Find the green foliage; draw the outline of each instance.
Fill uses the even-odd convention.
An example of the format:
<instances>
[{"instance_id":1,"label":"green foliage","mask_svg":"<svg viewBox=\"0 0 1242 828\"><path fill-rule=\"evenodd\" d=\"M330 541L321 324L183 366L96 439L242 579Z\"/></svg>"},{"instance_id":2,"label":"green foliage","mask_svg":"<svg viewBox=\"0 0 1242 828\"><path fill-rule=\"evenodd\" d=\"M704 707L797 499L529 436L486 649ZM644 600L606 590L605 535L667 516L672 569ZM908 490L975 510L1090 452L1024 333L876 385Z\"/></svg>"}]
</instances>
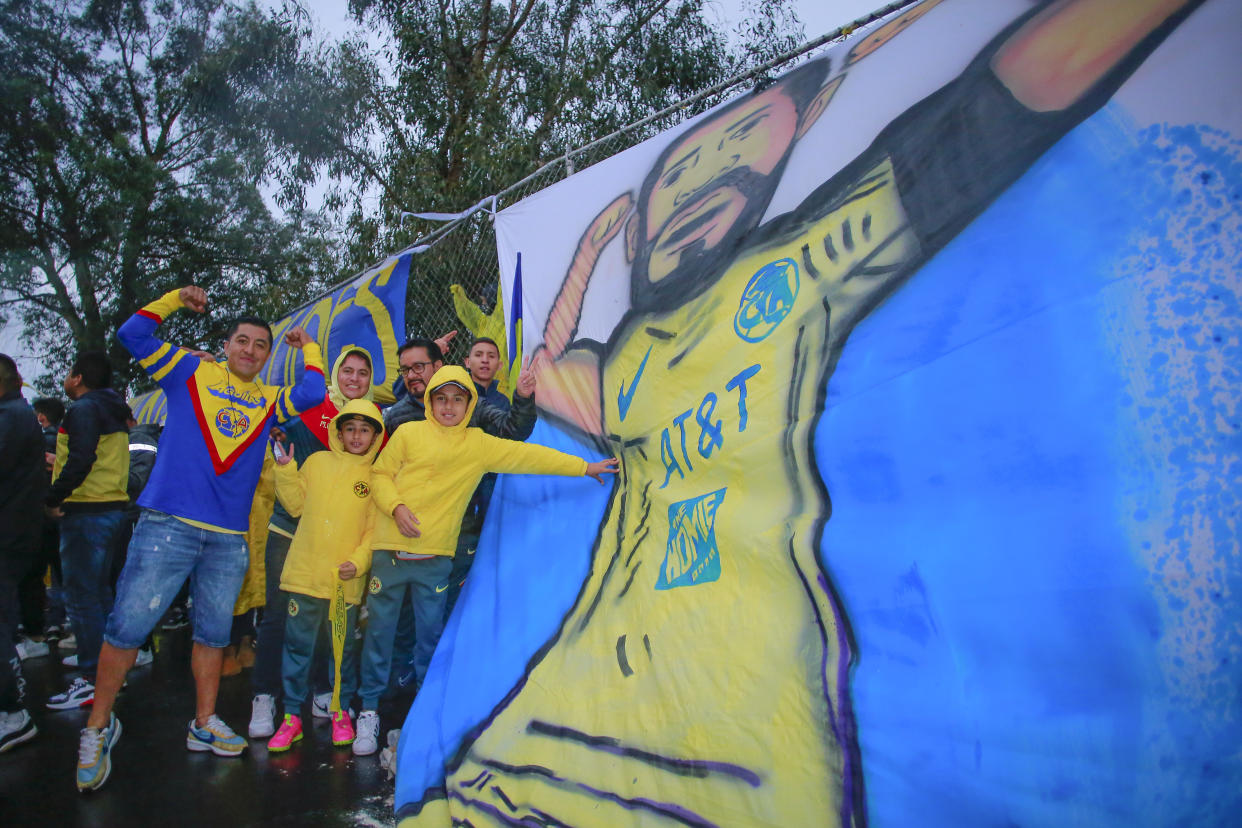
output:
<instances>
[{"instance_id":1,"label":"green foliage","mask_svg":"<svg viewBox=\"0 0 1242 828\"><path fill-rule=\"evenodd\" d=\"M544 164L731 77L801 41L801 28L785 0L754 1L733 40L705 16L709 0L350 0L350 11L360 23L391 33L386 53L393 75L375 89L371 100L381 140L367 152L358 154L351 172L369 193L379 191L379 209L359 196L352 206L349 259L358 267L405 246L430 229L424 220L401 222L401 212L458 211L524 178ZM426 321L443 315L450 282L468 285L472 298L486 305L493 301L495 256L468 258L474 236L490 236L490 226L474 221L453 235L471 237L441 244L415 260L409 319L424 333L443 333ZM665 121L577 163L579 168L669 126Z\"/></svg>"},{"instance_id":2,"label":"green foliage","mask_svg":"<svg viewBox=\"0 0 1242 828\"><path fill-rule=\"evenodd\" d=\"M168 338L212 348L227 317L242 311L273 315L306 299L337 276L342 264L331 222L306 210L303 195L319 168L339 162L353 132L366 129L360 109L369 76L359 75L352 42L331 47L314 41L303 14L295 7L273 11L211 0L0 0L0 287L26 323L26 333L48 357L44 365L56 376L78 348L108 348L118 369L133 377L134 365L111 334L134 310L167 290L192 282L208 289L213 311L203 317L177 315ZM284 209L283 217L272 214L265 193Z\"/></svg>"}]
</instances>

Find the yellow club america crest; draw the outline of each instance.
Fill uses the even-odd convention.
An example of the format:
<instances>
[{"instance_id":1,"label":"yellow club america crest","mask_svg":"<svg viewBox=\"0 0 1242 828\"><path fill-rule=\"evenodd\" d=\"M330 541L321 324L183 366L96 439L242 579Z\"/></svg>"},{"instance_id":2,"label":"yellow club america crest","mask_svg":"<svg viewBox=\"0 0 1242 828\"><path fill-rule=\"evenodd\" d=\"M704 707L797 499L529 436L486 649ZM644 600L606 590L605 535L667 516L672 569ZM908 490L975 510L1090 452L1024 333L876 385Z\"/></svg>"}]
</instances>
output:
<instances>
[{"instance_id":1,"label":"yellow club america crest","mask_svg":"<svg viewBox=\"0 0 1242 828\"><path fill-rule=\"evenodd\" d=\"M353 491L356 496L363 499L369 495L370 491L368 483L364 481L357 481L353 487Z\"/></svg>"},{"instance_id":2,"label":"yellow club america crest","mask_svg":"<svg viewBox=\"0 0 1242 828\"><path fill-rule=\"evenodd\" d=\"M299 607L295 599L290 598L288 604L288 613L289 617L294 617L298 615L299 611Z\"/></svg>"},{"instance_id":3,"label":"yellow club america crest","mask_svg":"<svg viewBox=\"0 0 1242 828\"><path fill-rule=\"evenodd\" d=\"M383 585L377 575L371 577L368 587L368 591L372 594L378 594Z\"/></svg>"}]
</instances>

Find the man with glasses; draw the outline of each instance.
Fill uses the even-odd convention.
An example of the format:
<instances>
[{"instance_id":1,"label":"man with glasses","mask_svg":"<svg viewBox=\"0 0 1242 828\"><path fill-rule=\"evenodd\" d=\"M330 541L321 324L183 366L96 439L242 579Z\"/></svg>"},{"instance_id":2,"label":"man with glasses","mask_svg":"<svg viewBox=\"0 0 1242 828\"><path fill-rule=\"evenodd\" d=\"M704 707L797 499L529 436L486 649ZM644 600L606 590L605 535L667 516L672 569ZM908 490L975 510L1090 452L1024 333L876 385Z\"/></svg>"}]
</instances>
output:
<instances>
[{"instance_id":1,"label":"man with glasses","mask_svg":"<svg viewBox=\"0 0 1242 828\"><path fill-rule=\"evenodd\" d=\"M443 364L442 349L436 342L425 338L410 338L398 351L399 372L408 394L384 412L385 431L390 435L403 423L426 419L423 396L428 382L432 376ZM524 369L519 377L511 409L506 410L479 399L469 426L482 428L488 434L508 439L526 440L532 432L537 418L534 399L535 381L533 373Z\"/></svg>"}]
</instances>

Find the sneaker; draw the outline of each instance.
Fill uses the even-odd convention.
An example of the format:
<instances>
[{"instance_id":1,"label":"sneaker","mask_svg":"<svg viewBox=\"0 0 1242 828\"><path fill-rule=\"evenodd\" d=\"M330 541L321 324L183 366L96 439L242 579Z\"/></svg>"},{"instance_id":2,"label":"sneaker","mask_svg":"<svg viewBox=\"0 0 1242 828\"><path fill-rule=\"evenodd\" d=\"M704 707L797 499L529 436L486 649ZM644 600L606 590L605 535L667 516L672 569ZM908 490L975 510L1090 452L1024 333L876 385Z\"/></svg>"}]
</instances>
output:
<instances>
[{"instance_id":1,"label":"sneaker","mask_svg":"<svg viewBox=\"0 0 1242 828\"><path fill-rule=\"evenodd\" d=\"M332 693L330 691L314 695L312 701L312 714L314 718L328 719L332 717L332 713L329 709L331 702Z\"/></svg>"},{"instance_id":2,"label":"sneaker","mask_svg":"<svg viewBox=\"0 0 1242 828\"><path fill-rule=\"evenodd\" d=\"M356 736L351 718L347 711L341 711L332 714L332 743L337 746L346 746L353 743Z\"/></svg>"},{"instance_id":3,"label":"sneaker","mask_svg":"<svg viewBox=\"0 0 1242 828\"><path fill-rule=\"evenodd\" d=\"M48 709L57 710L66 710L79 709L92 706L94 698L94 684L81 677L76 677L67 690L60 694L55 695L49 698L46 704Z\"/></svg>"},{"instance_id":4,"label":"sneaker","mask_svg":"<svg viewBox=\"0 0 1242 828\"><path fill-rule=\"evenodd\" d=\"M121 724L114 714L110 714L108 726L101 729L88 727L81 730L77 771L77 786L80 791L94 790L102 786L108 777L111 767L111 751L121 733Z\"/></svg>"},{"instance_id":5,"label":"sneaker","mask_svg":"<svg viewBox=\"0 0 1242 828\"><path fill-rule=\"evenodd\" d=\"M283 722L272 738L268 741L267 748L269 752L282 752L290 749L293 743L302 739L303 735L300 716L285 714Z\"/></svg>"},{"instance_id":6,"label":"sneaker","mask_svg":"<svg viewBox=\"0 0 1242 828\"><path fill-rule=\"evenodd\" d=\"M62 658L62 663L64 666L77 667L78 663L78 656L76 653Z\"/></svg>"},{"instance_id":7,"label":"sneaker","mask_svg":"<svg viewBox=\"0 0 1242 828\"><path fill-rule=\"evenodd\" d=\"M248 735L252 738L258 739L271 737L275 731L274 722L275 711L274 698L268 694L257 694L252 701L252 714L248 728Z\"/></svg>"},{"instance_id":8,"label":"sneaker","mask_svg":"<svg viewBox=\"0 0 1242 828\"><path fill-rule=\"evenodd\" d=\"M165 620L161 625L161 629L167 631L171 631L183 628L190 625L190 621L187 613L182 607L174 607L168 614Z\"/></svg>"},{"instance_id":9,"label":"sneaker","mask_svg":"<svg viewBox=\"0 0 1242 828\"><path fill-rule=\"evenodd\" d=\"M394 779L396 774L396 768L397 750L400 733L400 729L389 729L386 739L388 745L380 751L379 760L380 767L385 770L388 780Z\"/></svg>"},{"instance_id":10,"label":"sneaker","mask_svg":"<svg viewBox=\"0 0 1242 828\"><path fill-rule=\"evenodd\" d=\"M192 751L211 751L217 755L226 757L239 756L247 746L246 741L234 733L217 715L213 714L204 727L198 727L194 719L189 723L186 741L187 748Z\"/></svg>"},{"instance_id":11,"label":"sneaker","mask_svg":"<svg viewBox=\"0 0 1242 828\"><path fill-rule=\"evenodd\" d=\"M16 644L17 652L21 660L49 655L50 650L49 645L44 641L37 641L26 638Z\"/></svg>"},{"instance_id":12,"label":"sneaker","mask_svg":"<svg viewBox=\"0 0 1242 828\"><path fill-rule=\"evenodd\" d=\"M5 752L16 746L33 738L37 733L37 728L26 710L22 709L14 712L0 712L0 753Z\"/></svg>"},{"instance_id":13,"label":"sneaker","mask_svg":"<svg viewBox=\"0 0 1242 828\"><path fill-rule=\"evenodd\" d=\"M356 725L356 737L352 745L352 751L354 755L361 756L374 754L378 748L378 738L380 722L377 712L373 710L363 710L359 716Z\"/></svg>"},{"instance_id":14,"label":"sneaker","mask_svg":"<svg viewBox=\"0 0 1242 828\"><path fill-rule=\"evenodd\" d=\"M71 632L70 634L63 638L59 639L57 646L61 649L76 649L76 635Z\"/></svg>"},{"instance_id":15,"label":"sneaker","mask_svg":"<svg viewBox=\"0 0 1242 828\"><path fill-rule=\"evenodd\" d=\"M44 639L60 639L64 633L62 626L55 624L49 624L44 630Z\"/></svg>"},{"instance_id":16,"label":"sneaker","mask_svg":"<svg viewBox=\"0 0 1242 828\"><path fill-rule=\"evenodd\" d=\"M153 662L154 658L152 650L149 648L138 648L134 667L141 667L149 665Z\"/></svg>"}]
</instances>

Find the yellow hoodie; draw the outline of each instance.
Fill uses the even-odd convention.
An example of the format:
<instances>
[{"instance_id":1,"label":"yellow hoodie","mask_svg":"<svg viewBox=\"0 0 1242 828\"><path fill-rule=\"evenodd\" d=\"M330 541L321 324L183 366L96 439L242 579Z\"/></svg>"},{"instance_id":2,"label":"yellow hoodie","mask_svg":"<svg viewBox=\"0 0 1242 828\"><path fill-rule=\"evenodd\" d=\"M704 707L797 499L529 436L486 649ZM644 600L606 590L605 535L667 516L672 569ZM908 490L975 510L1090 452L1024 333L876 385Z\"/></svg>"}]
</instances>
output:
<instances>
[{"instance_id":1,"label":"yellow hoodie","mask_svg":"<svg viewBox=\"0 0 1242 828\"><path fill-rule=\"evenodd\" d=\"M459 366L445 366L435 373L423 396L428 419L402 424L393 433L373 469L372 485L377 513L371 550L396 550L416 555L453 556L461 523L469 499L485 472L580 476L585 474L587 461L550 448L493 437L467 425L477 402L477 392L468 372ZM432 390L447 382L456 382L466 389L470 400L461 423L447 428L435 420L432 410ZM420 522L421 537L411 538L402 535L391 513L399 505L406 505Z\"/></svg>"},{"instance_id":2,"label":"yellow hoodie","mask_svg":"<svg viewBox=\"0 0 1242 828\"><path fill-rule=\"evenodd\" d=\"M349 401L329 425L330 451L320 451L309 456L299 469L293 462L276 466L276 494L291 516L301 517L281 574L281 589L318 598L331 599L340 563L351 561L357 569L357 576L345 582L345 598L348 603L359 603L371 561L370 537L374 524L375 511L372 507L372 462L382 442L382 415L373 403L361 399ZM336 425L338 420L352 414L361 414L381 424L379 436L363 456L346 452Z\"/></svg>"}]
</instances>

